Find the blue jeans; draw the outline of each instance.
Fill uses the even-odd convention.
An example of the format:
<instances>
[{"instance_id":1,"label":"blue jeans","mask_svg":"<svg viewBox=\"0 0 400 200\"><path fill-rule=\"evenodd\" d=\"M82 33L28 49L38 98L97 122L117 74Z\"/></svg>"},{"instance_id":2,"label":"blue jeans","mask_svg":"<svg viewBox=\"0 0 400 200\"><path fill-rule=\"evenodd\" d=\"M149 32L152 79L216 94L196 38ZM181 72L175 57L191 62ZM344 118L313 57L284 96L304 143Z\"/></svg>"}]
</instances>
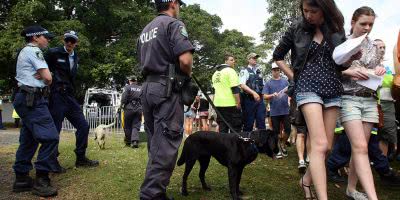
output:
<instances>
[{"instance_id":1,"label":"blue jeans","mask_svg":"<svg viewBox=\"0 0 400 200\"><path fill-rule=\"evenodd\" d=\"M351 145L349 140L346 134L342 134L337 137L332 153L329 156L327 162L327 166L329 170L335 172L339 169L343 167L350 161L351 153ZM371 162L375 163L373 166L378 173L382 175L388 173L390 170L389 162L386 156L383 155L379 147L378 135L371 135L368 146L368 154Z\"/></svg>"}]
</instances>

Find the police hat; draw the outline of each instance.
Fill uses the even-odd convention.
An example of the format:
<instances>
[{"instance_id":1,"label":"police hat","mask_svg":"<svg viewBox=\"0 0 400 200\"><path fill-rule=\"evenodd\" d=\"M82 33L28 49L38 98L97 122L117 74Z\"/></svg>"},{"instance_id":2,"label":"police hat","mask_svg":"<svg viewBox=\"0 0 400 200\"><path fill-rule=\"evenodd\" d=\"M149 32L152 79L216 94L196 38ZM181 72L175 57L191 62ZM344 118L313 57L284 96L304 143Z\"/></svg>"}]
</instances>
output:
<instances>
[{"instance_id":1,"label":"police hat","mask_svg":"<svg viewBox=\"0 0 400 200\"><path fill-rule=\"evenodd\" d=\"M71 38L75 39L77 41L79 40L78 35L78 33L72 30L68 30L70 31L65 32L64 37L64 39Z\"/></svg>"},{"instance_id":2,"label":"police hat","mask_svg":"<svg viewBox=\"0 0 400 200\"><path fill-rule=\"evenodd\" d=\"M126 78L130 81L137 81L137 77L133 75Z\"/></svg>"},{"instance_id":3,"label":"police hat","mask_svg":"<svg viewBox=\"0 0 400 200\"><path fill-rule=\"evenodd\" d=\"M155 4L158 5L156 4L167 3L172 2L175 0L155 0ZM178 0L181 6L182 5L186 5L182 0Z\"/></svg>"},{"instance_id":4,"label":"police hat","mask_svg":"<svg viewBox=\"0 0 400 200\"><path fill-rule=\"evenodd\" d=\"M54 35L47 30L42 27L38 25L35 25L27 27L21 32L21 36L26 37L40 36L42 35L48 39L50 39L54 38Z\"/></svg>"}]
</instances>

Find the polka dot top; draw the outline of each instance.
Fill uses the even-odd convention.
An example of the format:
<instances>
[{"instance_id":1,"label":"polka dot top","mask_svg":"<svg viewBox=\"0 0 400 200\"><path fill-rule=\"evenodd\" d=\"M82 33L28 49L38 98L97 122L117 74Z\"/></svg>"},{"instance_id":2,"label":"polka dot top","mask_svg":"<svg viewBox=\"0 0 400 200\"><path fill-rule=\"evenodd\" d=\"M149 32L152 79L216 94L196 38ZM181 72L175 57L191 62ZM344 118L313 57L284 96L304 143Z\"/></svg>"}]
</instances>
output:
<instances>
[{"instance_id":1,"label":"polka dot top","mask_svg":"<svg viewBox=\"0 0 400 200\"><path fill-rule=\"evenodd\" d=\"M323 98L331 98L340 97L343 91L343 87L339 77L336 70L336 66L332 58L332 49L325 40L320 44L314 41L312 41L309 52L308 59L312 58L316 54L317 54L315 58L311 63L307 62L299 76L298 80L295 87L295 93L312 92L318 95ZM324 46L320 47L320 52L317 52L319 44Z\"/></svg>"}]
</instances>

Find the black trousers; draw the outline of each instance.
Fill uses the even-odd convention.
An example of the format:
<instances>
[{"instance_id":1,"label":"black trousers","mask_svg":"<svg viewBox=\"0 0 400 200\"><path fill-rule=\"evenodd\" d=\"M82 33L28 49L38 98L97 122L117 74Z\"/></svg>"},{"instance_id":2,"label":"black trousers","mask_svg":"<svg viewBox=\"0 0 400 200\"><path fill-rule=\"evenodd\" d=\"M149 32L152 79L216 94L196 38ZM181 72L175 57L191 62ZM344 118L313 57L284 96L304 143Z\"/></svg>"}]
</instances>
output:
<instances>
[{"instance_id":1,"label":"black trousers","mask_svg":"<svg viewBox=\"0 0 400 200\"><path fill-rule=\"evenodd\" d=\"M271 116L271 120L272 124L273 132L275 135L275 136L279 136L281 129L281 123L283 123L284 127L284 131L287 136L289 136L291 132L291 125L289 119L289 115L280 115L278 116Z\"/></svg>"},{"instance_id":2,"label":"black trousers","mask_svg":"<svg viewBox=\"0 0 400 200\"><path fill-rule=\"evenodd\" d=\"M125 138L124 140L126 144L130 144L134 141L139 141L139 133L141 125L142 117L142 112L140 111L136 111L129 109L124 109L124 126Z\"/></svg>"},{"instance_id":3,"label":"black trousers","mask_svg":"<svg viewBox=\"0 0 400 200\"><path fill-rule=\"evenodd\" d=\"M242 115L241 110L238 109L234 106L230 107L216 107L220 113L224 118L236 132L241 132L242 126ZM224 133L229 133L229 129L228 125L224 122L220 116L221 115L218 115L216 120L219 126L219 132Z\"/></svg>"}]
</instances>

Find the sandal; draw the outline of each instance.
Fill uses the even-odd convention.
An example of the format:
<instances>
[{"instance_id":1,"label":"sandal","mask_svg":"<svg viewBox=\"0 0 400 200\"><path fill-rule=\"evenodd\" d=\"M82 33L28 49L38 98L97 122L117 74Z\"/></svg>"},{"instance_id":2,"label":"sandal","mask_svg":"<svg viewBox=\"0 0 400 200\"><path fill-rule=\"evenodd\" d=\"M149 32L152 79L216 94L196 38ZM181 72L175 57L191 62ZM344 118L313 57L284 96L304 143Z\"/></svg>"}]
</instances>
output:
<instances>
[{"instance_id":1,"label":"sandal","mask_svg":"<svg viewBox=\"0 0 400 200\"><path fill-rule=\"evenodd\" d=\"M311 188L311 186L307 185L305 185L303 180L304 176L302 176L301 181L301 186L300 186L304 193L304 199L307 200L318 200L317 196L315 196ZM310 194L310 197L307 197L306 194L305 190L308 190Z\"/></svg>"}]
</instances>

